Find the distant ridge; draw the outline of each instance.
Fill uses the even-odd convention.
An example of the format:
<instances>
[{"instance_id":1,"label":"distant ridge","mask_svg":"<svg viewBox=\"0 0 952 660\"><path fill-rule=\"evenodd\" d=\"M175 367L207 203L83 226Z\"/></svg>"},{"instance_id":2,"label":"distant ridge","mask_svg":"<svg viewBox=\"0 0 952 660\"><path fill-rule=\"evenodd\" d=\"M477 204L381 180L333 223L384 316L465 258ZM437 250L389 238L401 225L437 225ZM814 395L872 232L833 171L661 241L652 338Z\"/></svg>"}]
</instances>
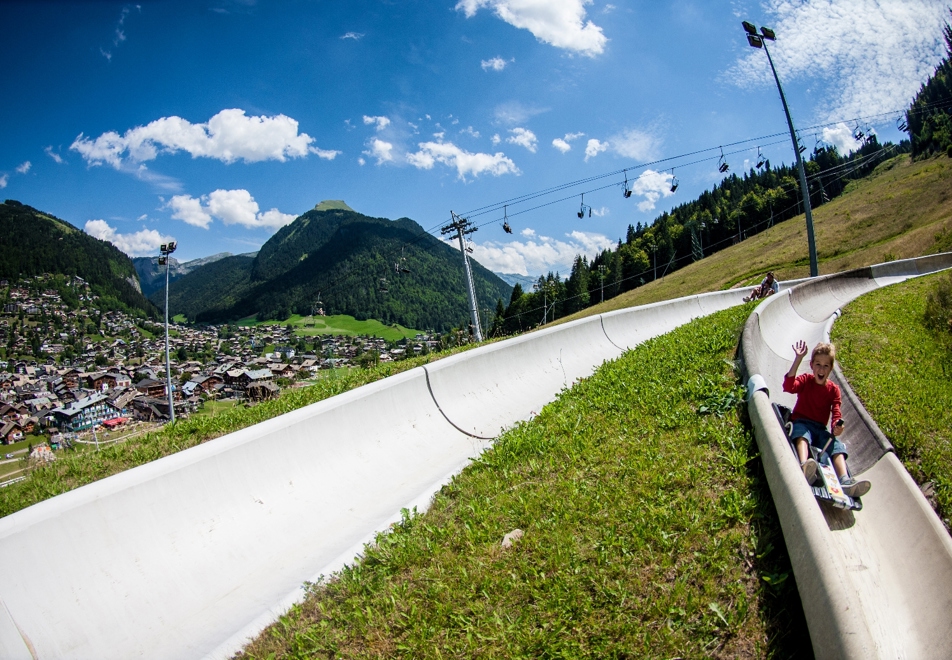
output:
<instances>
[{"instance_id":1,"label":"distant ridge","mask_svg":"<svg viewBox=\"0 0 952 660\"><path fill-rule=\"evenodd\" d=\"M314 211L341 210L356 212L342 200L324 200L315 206Z\"/></svg>"},{"instance_id":2,"label":"distant ridge","mask_svg":"<svg viewBox=\"0 0 952 660\"><path fill-rule=\"evenodd\" d=\"M340 200L322 203L326 210L310 210L276 232L261 248L255 257L230 256L196 268L170 285L168 306L173 314L183 314L191 321L216 323L257 316L259 320L285 320L293 314L308 315L320 307L327 315L348 314L361 321L372 317L386 324L398 323L407 327L443 331L468 321L469 303L463 279L463 267L458 250L425 232L419 224L408 218L393 220L369 217L345 208ZM499 299L509 300L512 288L478 263L471 262L479 307L493 309ZM152 294L152 300L164 302L163 288Z\"/></svg>"}]
</instances>

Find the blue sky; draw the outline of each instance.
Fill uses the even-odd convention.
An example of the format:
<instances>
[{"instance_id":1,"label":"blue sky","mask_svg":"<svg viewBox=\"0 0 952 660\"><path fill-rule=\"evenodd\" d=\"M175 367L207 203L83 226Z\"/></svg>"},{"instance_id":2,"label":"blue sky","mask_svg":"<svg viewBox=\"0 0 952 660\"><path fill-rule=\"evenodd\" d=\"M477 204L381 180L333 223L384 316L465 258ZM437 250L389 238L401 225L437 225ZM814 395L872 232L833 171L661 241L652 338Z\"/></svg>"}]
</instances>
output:
<instances>
[{"instance_id":1,"label":"blue sky","mask_svg":"<svg viewBox=\"0 0 952 660\"><path fill-rule=\"evenodd\" d=\"M740 23L744 19L775 28L779 39L771 47L801 138L809 149L820 139L849 151L854 126L869 124L883 140L899 140L895 120L944 54L942 27L949 16L944 0L788 0L689 2L551 0L305 1L216 0L209 2L110 3L0 2L4 101L0 106L0 194L54 214L136 256L157 254L158 243L175 238L181 260L256 250L281 226L325 199L342 199L363 214L389 218L410 217L429 230L448 222L450 210L473 213L475 258L494 271L535 275L552 269L567 273L575 253L591 255L623 237L628 224L649 223L661 212L694 197L717 182L721 144L733 173L749 169L759 149L775 163L792 161L793 151L764 53L748 47ZM523 197L581 180L587 182L520 201ZM578 219L582 193L593 214ZM514 234L504 234L501 223L505 207ZM625 200L621 186L626 176L635 193ZM681 186L670 194L672 168Z\"/></svg>"}]
</instances>

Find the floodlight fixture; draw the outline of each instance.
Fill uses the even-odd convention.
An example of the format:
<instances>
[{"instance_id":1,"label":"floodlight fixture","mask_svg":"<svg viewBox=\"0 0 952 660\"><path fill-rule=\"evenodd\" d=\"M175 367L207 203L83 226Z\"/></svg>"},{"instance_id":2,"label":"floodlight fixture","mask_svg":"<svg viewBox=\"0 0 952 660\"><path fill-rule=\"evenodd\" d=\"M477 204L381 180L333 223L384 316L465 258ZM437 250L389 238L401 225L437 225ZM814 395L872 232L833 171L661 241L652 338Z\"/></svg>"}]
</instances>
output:
<instances>
[{"instance_id":1,"label":"floodlight fixture","mask_svg":"<svg viewBox=\"0 0 952 660\"><path fill-rule=\"evenodd\" d=\"M755 25L747 21L743 21L742 24L746 32L751 35L757 35L757 30Z\"/></svg>"},{"instance_id":2,"label":"floodlight fixture","mask_svg":"<svg viewBox=\"0 0 952 660\"><path fill-rule=\"evenodd\" d=\"M757 48L763 48L763 38L755 34L748 34L747 39L750 46Z\"/></svg>"},{"instance_id":3,"label":"floodlight fixture","mask_svg":"<svg viewBox=\"0 0 952 660\"><path fill-rule=\"evenodd\" d=\"M761 27L761 34L763 38L772 41L776 40L776 35L773 29L765 27Z\"/></svg>"}]
</instances>

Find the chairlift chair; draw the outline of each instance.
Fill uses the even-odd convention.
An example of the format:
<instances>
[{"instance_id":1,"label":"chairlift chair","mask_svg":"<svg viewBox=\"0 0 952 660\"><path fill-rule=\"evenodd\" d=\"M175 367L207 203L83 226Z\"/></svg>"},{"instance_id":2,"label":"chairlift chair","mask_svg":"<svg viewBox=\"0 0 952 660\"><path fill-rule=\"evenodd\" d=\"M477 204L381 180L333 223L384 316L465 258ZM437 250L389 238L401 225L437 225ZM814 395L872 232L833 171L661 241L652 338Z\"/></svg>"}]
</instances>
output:
<instances>
[{"instance_id":1,"label":"chairlift chair","mask_svg":"<svg viewBox=\"0 0 952 660\"><path fill-rule=\"evenodd\" d=\"M503 227L504 232L508 234L512 234L512 229L508 222L507 208L508 207L504 206L504 219L502 229Z\"/></svg>"},{"instance_id":2,"label":"chairlift chair","mask_svg":"<svg viewBox=\"0 0 952 660\"><path fill-rule=\"evenodd\" d=\"M398 275L405 273L410 273L411 271L406 267L407 259L405 255L405 248L401 248L401 254L400 258L396 261L394 265L395 273Z\"/></svg>"},{"instance_id":3,"label":"chairlift chair","mask_svg":"<svg viewBox=\"0 0 952 660\"><path fill-rule=\"evenodd\" d=\"M677 191L679 184L679 180L674 174L674 170L672 167L672 178L670 190L671 193L675 193Z\"/></svg>"},{"instance_id":4,"label":"chairlift chair","mask_svg":"<svg viewBox=\"0 0 952 660\"><path fill-rule=\"evenodd\" d=\"M722 146L720 150L721 152L720 157L718 163L718 171L721 173L725 173L729 170L729 166L727 162L723 153L723 149Z\"/></svg>"},{"instance_id":5,"label":"chairlift chair","mask_svg":"<svg viewBox=\"0 0 952 660\"><path fill-rule=\"evenodd\" d=\"M897 129L905 133L908 129L908 125L902 116L897 118Z\"/></svg>"},{"instance_id":6,"label":"chairlift chair","mask_svg":"<svg viewBox=\"0 0 952 660\"><path fill-rule=\"evenodd\" d=\"M760 147L758 147L758 152L756 166L757 169L761 169L764 165L766 161L765 157L762 154Z\"/></svg>"},{"instance_id":7,"label":"chairlift chair","mask_svg":"<svg viewBox=\"0 0 952 660\"><path fill-rule=\"evenodd\" d=\"M378 291L383 294L388 294L388 286L387 279L382 277L379 281L379 286Z\"/></svg>"},{"instance_id":8,"label":"chairlift chair","mask_svg":"<svg viewBox=\"0 0 952 660\"><path fill-rule=\"evenodd\" d=\"M584 218L587 209L588 217L591 217L592 213L592 208L584 203L584 192L581 195L581 203L579 212L577 213L577 217L580 219Z\"/></svg>"},{"instance_id":9,"label":"chairlift chair","mask_svg":"<svg viewBox=\"0 0 952 660\"><path fill-rule=\"evenodd\" d=\"M865 135L858 123L857 124L853 132L853 136L856 141L860 141L864 139Z\"/></svg>"},{"instance_id":10,"label":"chairlift chair","mask_svg":"<svg viewBox=\"0 0 952 660\"><path fill-rule=\"evenodd\" d=\"M630 189L629 184L627 178L627 171L625 168L624 172L625 176L625 180L623 184L623 195L625 199L630 198L632 194L632 190Z\"/></svg>"}]
</instances>

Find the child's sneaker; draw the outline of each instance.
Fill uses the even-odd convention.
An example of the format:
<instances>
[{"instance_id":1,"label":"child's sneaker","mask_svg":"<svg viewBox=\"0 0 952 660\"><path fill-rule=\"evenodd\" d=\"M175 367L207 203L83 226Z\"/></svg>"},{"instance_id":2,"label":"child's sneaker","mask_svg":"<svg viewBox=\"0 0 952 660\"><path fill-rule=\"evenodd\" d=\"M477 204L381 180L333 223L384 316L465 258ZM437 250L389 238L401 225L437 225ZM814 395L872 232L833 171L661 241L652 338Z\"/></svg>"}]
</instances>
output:
<instances>
[{"instance_id":1,"label":"child's sneaker","mask_svg":"<svg viewBox=\"0 0 952 660\"><path fill-rule=\"evenodd\" d=\"M809 458L801 464L801 467L808 484L813 485L816 479L818 468L817 462L813 458Z\"/></svg>"},{"instance_id":2,"label":"child's sneaker","mask_svg":"<svg viewBox=\"0 0 952 660\"><path fill-rule=\"evenodd\" d=\"M840 484L844 493L853 498L860 497L868 493L871 487L871 483L866 480L858 481L851 477L846 477L840 481Z\"/></svg>"}]
</instances>

